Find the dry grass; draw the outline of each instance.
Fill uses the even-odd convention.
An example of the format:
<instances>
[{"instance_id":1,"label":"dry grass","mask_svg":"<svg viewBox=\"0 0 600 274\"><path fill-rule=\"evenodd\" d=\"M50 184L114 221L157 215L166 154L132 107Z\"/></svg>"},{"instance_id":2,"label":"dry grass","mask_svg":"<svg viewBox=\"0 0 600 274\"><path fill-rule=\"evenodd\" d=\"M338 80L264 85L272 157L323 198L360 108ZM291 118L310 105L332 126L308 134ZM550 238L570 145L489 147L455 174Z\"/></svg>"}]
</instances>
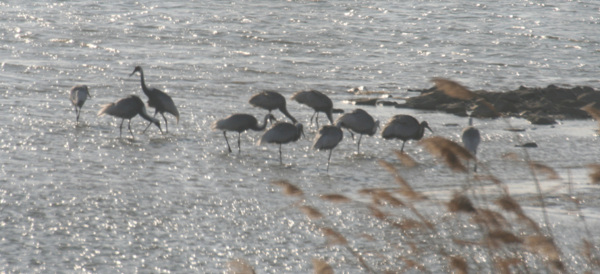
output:
<instances>
[{"instance_id":1,"label":"dry grass","mask_svg":"<svg viewBox=\"0 0 600 274\"><path fill-rule=\"evenodd\" d=\"M448 79L440 78L433 78L431 81L433 82L438 90L443 91L447 95L451 97L463 100L471 100L477 97L477 95L468 89L457 82Z\"/></svg>"},{"instance_id":2,"label":"dry grass","mask_svg":"<svg viewBox=\"0 0 600 274\"><path fill-rule=\"evenodd\" d=\"M419 141L426 150L461 178L466 178L464 188L457 190L451 197L440 200L430 197L413 186L402 175L402 171L419 166L413 158L402 152L394 151L400 165L378 159L379 166L390 174L395 186L384 188L371 181L372 188L361 189L359 198L353 199L353 195L334 193L310 195L286 180L273 182L286 195L300 198L302 205L295 205L310 221L314 228L324 237L326 246L338 250L340 256L348 256L339 261L356 266L356 270L371 273L425 272L484 273L567 273L579 270L590 273L600 273L600 259L599 252L579 207L580 201L572 195L570 201L576 206L578 215L587 232L582 237L578 255L563 254L564 247L555 239L545 210L544 195L541 190L538 175L553 180L562 180L557 171L547 165L530 160L526 150L520 155L512 152L503 159L522 162L530 171L538 196L528 199L538 199L544 219L543 223L529 216L519 202L509 193L507 185L483 166L483 171L476 174L467 174L466 162L476 160L469 152L456 142L440 137L432 137ZM464 100L478 100L477 95L458 83L446 79L434 78L435 86L450 96ZM359 215L368 220L368 229L358 231L357 236L347 231L345 225L336 220L349 209L354 222ZM314 273L333 273L335 267L320 259L312 259ZM600 184L600 165L589 165L591 184ZM337 207L336 214L328 215L321 207ZM584 267L572 265L582 261L571 262L578 256L588 263ZM586 106L588 113L596 110Z\"/></svg>"},{"instance_id":3,"label":"dry grass","mask_svg":"<svg viewBox=\"0 0 600 274\"><path fill-rule=\"evenodd\" d=\"M409 182L402 177L399 170L391 163L380 159L379 164L392 175L397 187L390 189L377 188L363 189L358 192L368 199L356 200L345 195L334 193L315 195L308 195L332 206L349 204L365 208L364 214L382 224L372 228L398 233L401 237L395 237L393 242L381 238L380 233L365 231L357 235L342 233L334 222L329 222L330 216L324 214L317 208L303 204L295 206L315 224L329 247L338 246L356 259L355 263L368 273L431 272L440 267L446 272L461 273L491 272L502 273L536 273L540 272L557 273L570 272L565 263L567 261L555 239L536 221L527 215L520 204L508 193L506 185L492 174L478 174L469 178L480 184L487 183L498 188L495 198L488 200L474 191L458 191L445 202L432 201L423 193L414 189ZM440 158L451 170L462 174L461 162L473 158L469 153L456 143L440 137L431 137L422 142L430 153ZM584 239L580 250L581 256L589 263L589 273L600 270L600 259L597 248L590 239ZM364 247L356 244L361 241L396 246L399 254L392 258L383 253L368 250L360 251ZM274 185L281 187L283 194L308 199L306 193L287 181L275 181ZM555 179L560 179L556 171L548 166L535 162L526 162L533 172ZM321 258L312 260L314 273L334 273L334 267ZM444 213L442 219L422 209L433 207ZM431 254L437 254L438 266L431 268ZM600 165L591 167L594 172L600 174ZM473 252L486 259L473 260ZM403 153L396 153L397 159L403 159ZM365 252L374 254L366 259ZM572 199L574 204L580 202L576 199Z\"/></svg>"},{"instance_id":4,"label":"dry grass","mask_svg":"<svg viewBox=\"0 0 600 274\"><path fill-rule=\"evenodd\" d=\"M229 269L228 273L233 274L254 274L255 272L248 262L242 259L236 258L238 259L231 260L228 264L228 269Z\"/></svg>"}]
</instances>

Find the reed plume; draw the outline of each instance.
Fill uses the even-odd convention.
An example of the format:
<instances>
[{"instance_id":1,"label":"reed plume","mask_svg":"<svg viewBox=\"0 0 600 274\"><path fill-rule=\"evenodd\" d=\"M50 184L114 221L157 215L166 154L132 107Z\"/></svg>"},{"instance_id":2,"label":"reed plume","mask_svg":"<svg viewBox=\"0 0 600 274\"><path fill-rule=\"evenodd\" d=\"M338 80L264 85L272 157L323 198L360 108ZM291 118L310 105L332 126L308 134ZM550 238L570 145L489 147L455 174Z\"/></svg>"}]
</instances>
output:
<instances>
[{"instance_id":1,"label":"reed plume","mask_svg":"<svg viewBox=\"0 0 600 274\"><path fill-rule=\"evenodd\" d=\"M419 142L425 149L433 155L443 160L453 171L466 173L467 169L459 159L470 160L474 159L473 155L467 150L462 146L450 140L437 136L433 137L427 138L420 141Z\"/></svg>"},{"instance_id":2,"label":"reed plume","mask_svg":"<svg viewBox=\"0 0 600 274\"><path fill-rule=\"evenodd\" d=\"M477 95L468 89L457 82L448 79L442 78L432 78L431 82L432 81L437 89L443 92L448 96L462 100L470 100L476 97Z\"/></svg>"},{"instance_id":3,"label":"reed plume","mask_svg":"<svg viewBox=\"0 0 600 274\"><path fill-rule=\"evenodd\" d=\"M312 259L313 269L313 273L316 274L332 274L334 273L333 269L325 260L318 258L314 258Z\"/></svg>"},{"instance_id":4,"label":"reed plume","mask_svg":"<svg viewBox=\"0 0 600 274\"><path fill-rule=\"evenodd\" d=\"M301 196L304 194L302 190L297 187L286 180L277 180L279 181L274 181L271 183L282 188L282 192L286 195L291 196Z\"/></svg>"}]
</instances>

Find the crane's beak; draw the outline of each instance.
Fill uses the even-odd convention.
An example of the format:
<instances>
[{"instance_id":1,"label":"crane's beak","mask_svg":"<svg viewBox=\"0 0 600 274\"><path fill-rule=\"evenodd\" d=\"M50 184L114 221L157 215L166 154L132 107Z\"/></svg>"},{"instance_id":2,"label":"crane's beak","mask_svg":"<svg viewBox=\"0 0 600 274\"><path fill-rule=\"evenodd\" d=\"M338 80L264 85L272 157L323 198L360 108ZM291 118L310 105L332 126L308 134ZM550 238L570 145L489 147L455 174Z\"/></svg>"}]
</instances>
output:
<instances>
[{"instance_id":1,"label":"crane's beak","mask_svg":"<svg viewBox=\"0 0 600 274\"><path fill-rule=\"evenodd\" d=\"M432 133L434 133L432 129L428 126L425 127Z\"/></svg>"}]
</instances>

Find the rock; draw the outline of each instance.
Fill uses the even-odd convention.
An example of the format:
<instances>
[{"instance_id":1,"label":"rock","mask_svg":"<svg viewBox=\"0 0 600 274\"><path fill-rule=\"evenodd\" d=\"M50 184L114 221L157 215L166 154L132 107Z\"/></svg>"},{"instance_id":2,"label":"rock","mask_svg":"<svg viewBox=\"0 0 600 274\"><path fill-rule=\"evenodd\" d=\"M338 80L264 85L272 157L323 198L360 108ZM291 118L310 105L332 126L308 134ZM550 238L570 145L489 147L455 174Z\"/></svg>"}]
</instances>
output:
<instances>
[{"instance_id":1,"label":"rock","mask_svg":"<svg viewBox=\"0 0 600 274\"><path fill-rule=\"evenodd\" d=\"M540 125L552 125L557 123L553 118L543 115L535 114L530 114L525 118L533 124Z\"/></svg>"},{"instance_id":2,"label":"rock","mask_svg":"<svg viewBox=\"0 0 600 274\"><path fill-rule=\"evenodd\" d=\"M439 106L438 110L442 110L448 113L454 114L461 117L465 117L468 116L466 110L466 106L464 102L458 102L456 103L444 104Z\"/></svg>"},{"instance_id":3,"label":"rock","mask_svg":"<svg viewBox=\"0 0 600 274\"><path fill-rule=\"evenodd\" d=\"M527 143L522 144L518 145L515 145L515 147L532 148L536 148L539 146L534 142L529 142Z\"/></svg>"},{"instance_id":4,"label":"rock","mask_svg":"<svg viewBox=\"0 0 600 274\"><path fill-rule=\"evenodd\" d=\"M521 86L515 90L503 92L492 92L483 90L473 91L477 96L477 100L464 101L448 96L434 87L420 90L411 90L419 95L407 98L405 103L399 103L395 101L378 98L363 98L347 100L351 103L358 105L372 105L391 106L399 108L407 108L442 111L460 116L467 116L469 105L474 104L471 115L480 118L496 118L500 112L503 116L522 117L527 119L534 124L544 125L555 124L557 119L586 119L590 116L579 108L593 102L600 106L600 92L590 87L581 86L566 88L555 85L550 85L544 88L532 88ZM488 103L493 109L487 107ZM486 104L480 101L485 100Z\"/></svg>"},{"instance_id":5,"label":"rock","mask_svg":"<svg viewBox=\"0 0 600 274\"><path fill-rule=\"evenodd\" d=\"M400 104L396 102L392 101L377 101L377 105L380 106L389 106L398 107L405 107L409 108L404 104Z\"/></svg>"},{"instance_id":6,"label":"rock","mask_svg":"<svg viewBox=\"0 0 600 274\"><path fill-rule=\"evenodd\" d=\"M350 103L356 105L361 105L374 106L376 105L379 98L359 98L357 99L352 99L347 101Z\"/></svg>"},{"instance_id":7,"label":"rock","mask_svg":"<svg viewBox=\"0 0 600 274\"><path fill-rule=\"evenodd\" d=\"M471 113L472 118L473 117L480 118L497 118L498 116L498 112L493 109L490 109L490 107L482 102L477 102Z\"/></svg>"},{"instance_id":8,"label":"rock","mask_svg":"<svg viewBox=\"0 0 600 274\"><path fill-rule=\"evenodd\" d=\"M582 106L586 105L593 102L597 105L595 106L600 106L600 92L596 91L592 91L594 92L589 92L582 94L575 99L582 104Z\"/></svg>"}]
</instances>

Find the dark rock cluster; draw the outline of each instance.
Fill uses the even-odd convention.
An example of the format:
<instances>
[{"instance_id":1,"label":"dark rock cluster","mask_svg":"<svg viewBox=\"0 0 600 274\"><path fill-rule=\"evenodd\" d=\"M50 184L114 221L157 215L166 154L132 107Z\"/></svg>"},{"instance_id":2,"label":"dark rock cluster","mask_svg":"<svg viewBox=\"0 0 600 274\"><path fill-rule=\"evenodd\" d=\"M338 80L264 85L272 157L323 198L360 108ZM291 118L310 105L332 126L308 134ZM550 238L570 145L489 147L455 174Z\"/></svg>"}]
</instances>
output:
<instances>
[{"instance_id":1,"label":"dark rock cluster","mask_svg":"<svg viewBox=\"0 0 600 274\"><path fill-rule=\"evenodd\" d=\"M416 109L442 111L460 116L467 116L468 111L472 117L485 118L495 118L499 116L521 117L527 119L533 124L547 125L556 123L556 120L575 119L587 119L591 116L580 108L595 101L600 107L600 92L590 87L581 87L565 88L552 85L542 88L530 88L521 86L516 90L506 92L474 91L478 98L469 101L465 101L453 98L434 88L418 90L421 94L417 96L406 98L405 103L399 103L384 99L357 99L352 102L356 104L383 105L390 105L400 108L411 108Z\"/></svg>"}]
</instances>

